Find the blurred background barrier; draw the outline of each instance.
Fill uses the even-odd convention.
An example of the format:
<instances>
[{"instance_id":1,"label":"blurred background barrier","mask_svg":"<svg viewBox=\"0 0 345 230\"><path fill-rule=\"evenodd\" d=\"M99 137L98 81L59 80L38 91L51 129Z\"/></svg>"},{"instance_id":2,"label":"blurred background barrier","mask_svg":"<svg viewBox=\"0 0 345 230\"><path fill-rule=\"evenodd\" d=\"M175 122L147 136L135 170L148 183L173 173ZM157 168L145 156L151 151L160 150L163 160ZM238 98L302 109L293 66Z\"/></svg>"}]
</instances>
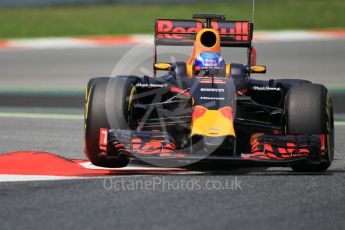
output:
<instances>
[{"instance_id":1,"label":"blurred background barrier","mask_svg":"<svg viewBox=\"0 0 345 230\"><path fill-rule=\"evenodd\" d=\"M214 13L226 15L227 19L246 20L252 20L252 0L214 0L210 1L202 0L125 0L0 0L0 39L46 37L86 36L101 35L153 34L154 20L158 18L171 18L190 19L193 13ZM345 28L345 0L339 0L297 0L256 0L255 13L255 30L296 30L341 29Z\"/></svg>"},{"instance_id":2,"label":"blurred background barrier","mask_svg":"<svg viewBox=\"0 0 345 230\"><path fill-rule=\"evenodd\" d=\"M200 2L200 0L0 0L0 7L40 7L63 6L79 5L98 4L114 4L118 3L125 4L168 4L176 3L180 4L185 3L193 3ZM252 0L212 0L212 2L239 2L250 1ZM260 0L262 1L266 1L268 0ZM272 0L277 1L279 0Z\"/></svg>"},{"instance_id":3,"label":"blurred background barrier","mask_svg":"<svg viewBox=\"0 0 345 230\"><path fill-rule=\"evenodd\" d=\"M154 32L154 19L159 18L171 18L190 19L193 13L214 13L226 15L227 19L252 20L252 0L49 0L0 0L0 111L14 111L24 107L30 111L36 108L70 108L82 110L84 93L83 89L91 77L102 76L109 76L116 63L140 41L152 36ZM266 40L255 31L256 40L255 44L259 55L259 63L269 65L269 72L259 79L282 78L302 78L326 85L331 90L336 113L342 113L345 121L345 84L344 79L345 67L344 63L345 51L345 0L256 0L255 15L255 30L278 39ZM133 63L140 64L139 75L147 74L142 69L150 71L152 66L152 58L144 59L139 55ZM233 49L222 52L228 62L241 63L242 52ZM187 55L191 53L184 47L180 49ZM95 45L94 41L101 41L104 46ZM177 48L169 51L174 56L177 52ZM152 46L149 44L147 53L152 53ZM309 36L318 32L319 36ZM126 74L129 72L125 71L118 74ZM186 60L181 57L175 60Z\"/></svg>"}]
</instances>

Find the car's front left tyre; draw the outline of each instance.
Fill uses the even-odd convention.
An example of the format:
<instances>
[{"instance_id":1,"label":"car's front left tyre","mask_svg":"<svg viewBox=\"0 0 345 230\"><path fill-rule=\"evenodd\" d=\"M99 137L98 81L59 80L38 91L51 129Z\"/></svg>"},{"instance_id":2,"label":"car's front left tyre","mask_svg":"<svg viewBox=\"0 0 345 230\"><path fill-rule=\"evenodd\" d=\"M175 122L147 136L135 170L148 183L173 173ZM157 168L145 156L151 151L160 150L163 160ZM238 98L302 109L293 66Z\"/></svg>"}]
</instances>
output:
<instances>
[{"instance_id":1,"label":"car's front left tyre","mask_svg":"<svg viewBox=\"0 0 345 230\"><path fill-rule=\"evenodd\" d=\"M130 102L129 99L134 90L133 79L119 76L114 78L94 78L89 81L86 91L84 129L84 151L87 157L91 162L92 164L103 167L124 167L128 164L130 159L124 155L117 157L108 157L102 153L99 147L100 135L100 128L113 129L128 129L128 119Z\"/></svg>"}]
</instances>

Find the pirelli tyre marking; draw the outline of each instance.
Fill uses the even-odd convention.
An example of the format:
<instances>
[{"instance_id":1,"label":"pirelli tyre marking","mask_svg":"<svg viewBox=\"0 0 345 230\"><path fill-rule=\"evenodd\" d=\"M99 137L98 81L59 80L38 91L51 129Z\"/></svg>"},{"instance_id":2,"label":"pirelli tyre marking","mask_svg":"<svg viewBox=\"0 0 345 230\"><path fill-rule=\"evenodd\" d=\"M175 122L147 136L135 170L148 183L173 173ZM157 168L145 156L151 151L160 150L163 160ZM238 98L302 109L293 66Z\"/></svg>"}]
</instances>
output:
<instances>
[{"instance_id":1,"label":"pirelli tyre marking","mask_svg":"<svg viewBox=\"0 0 345 230\"><path fill-rule=\"evenodd\" d=\"M327 93L326 104L327 124L326 122L327 130L327 136L326 134L327 139L327 143L328 159L331 162L333 159L333 155L332 130L331 121L332 123L331 116L331 99L329 93Z\"/></svg>"},{"instance_id":2,"label":"pirelli tyre marking","mask_svg":"<svg viewBox=\"0 0 345 230\"><path fill-rule=\"evenodd\" d=\"M85 117L84 124L84 129L86 129L87 123L86 125L86 121L88 118L88 114L89 104L90 94L92 90L93 86L91 86L88 92L86 88L85 93L85 110L84 119Z\"/></svg>"}]
</instances>

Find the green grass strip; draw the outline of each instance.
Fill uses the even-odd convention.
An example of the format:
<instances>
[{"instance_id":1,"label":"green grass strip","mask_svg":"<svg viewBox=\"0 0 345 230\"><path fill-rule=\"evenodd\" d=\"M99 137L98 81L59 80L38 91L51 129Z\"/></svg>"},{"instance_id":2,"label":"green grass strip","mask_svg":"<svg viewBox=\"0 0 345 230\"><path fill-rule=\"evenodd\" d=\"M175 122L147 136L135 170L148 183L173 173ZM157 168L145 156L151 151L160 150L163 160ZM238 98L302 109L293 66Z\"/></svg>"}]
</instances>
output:
<instances>
[{"instance_id":1,"label":"green grass strip","mask_svg":"<svg viewBox=\"0 0 345 230\"><path fill-rule=\"evenodd\" d=\"M251 1L237 1L230 3L217 3L209 2L188 4L138 5L133 4L125 5L104 5L73 7L37 8L6 8L0 9L0 38L52 37L59 36L102 35L144 33L153 34L154 18L173 18L190 19L193 13L212 13L225 14L228 19L237 20L243 19L250 20L252 10ZM257 1L255 18L256 28L260 30L314 29L329 28L327 29L345 28L345 1L343 0L269 0L261 1Z\"/></svg>"}]
</instances>

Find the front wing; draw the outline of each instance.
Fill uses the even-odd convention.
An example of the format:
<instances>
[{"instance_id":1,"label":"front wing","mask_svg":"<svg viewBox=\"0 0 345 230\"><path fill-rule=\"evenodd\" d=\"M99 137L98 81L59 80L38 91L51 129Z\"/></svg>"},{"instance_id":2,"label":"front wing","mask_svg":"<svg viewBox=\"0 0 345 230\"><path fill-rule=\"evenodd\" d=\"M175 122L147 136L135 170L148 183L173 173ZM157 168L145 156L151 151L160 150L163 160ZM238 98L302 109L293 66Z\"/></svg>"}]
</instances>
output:
<instances>
[{"instance_id":1,"label":"front wing","mask_svg":"<svg viewBox=\"0 0 345 230\"><path fill-rule=\"evenodd\" d=\"M117 157L120 155L126 155L133 158L146 159L149 161L158 160L171 160L187 162L189 161L194 162L199 159L203 161L234 162L252 162L265 163L271 165L280 165L289 164L298 161L308 161L308 163L318 163L324 159L327 153L325 146L325 135L271 135L265 134L259 135L251 140L251 151L234 156L224 154L220 155L211 154L206 157L203 155L194 154L189 151L177 149L166 133L161 132L102 129L100 131L100 146L101 154L105 157Z\"/></svg>"}]
</instances>

